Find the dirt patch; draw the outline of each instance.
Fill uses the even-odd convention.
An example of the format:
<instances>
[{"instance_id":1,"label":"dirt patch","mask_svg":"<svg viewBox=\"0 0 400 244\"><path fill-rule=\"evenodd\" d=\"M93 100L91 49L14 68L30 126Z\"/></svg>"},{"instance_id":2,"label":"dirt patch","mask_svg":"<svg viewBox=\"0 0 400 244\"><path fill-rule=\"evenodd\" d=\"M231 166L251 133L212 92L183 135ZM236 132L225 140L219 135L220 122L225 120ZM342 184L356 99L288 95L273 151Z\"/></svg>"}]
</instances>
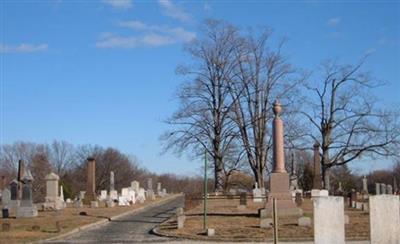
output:
<instances>
[{"instance_id":1,"label":"dirt patch","mask_svg":"<svg viewBox=\"0 0 400 244\"><path fill-rule=\"evenodd\" d=\"M238 199L219 199L208 201L208 213L207 224L208 228L214 228L216 232L214 237L208 237L204 234L203 225L203 206L199 205L186 212L186 221L183 229L177 229L176 219L171 219L159 226L158 232L164 235L192 239L223 241L270 241L273 237L273 229L263 229L259 228L258 209L265 205L261 203L253 203L252 200L248 200L248 207L244 210L240 210L236 207L240 204ZM345 209L345 213L349 216L350 223L345 226L346 236L346 240L365 240L369 239L369 214L359 210L349 209ZM278 234L281 241L306 240L313 241L313 227L301 227L297 226L297 218L290 217L279 218L279 225ZM305 216L313 218L313 208L311 199L305 199L301 207Z\"/></svg>"}]
</instances>

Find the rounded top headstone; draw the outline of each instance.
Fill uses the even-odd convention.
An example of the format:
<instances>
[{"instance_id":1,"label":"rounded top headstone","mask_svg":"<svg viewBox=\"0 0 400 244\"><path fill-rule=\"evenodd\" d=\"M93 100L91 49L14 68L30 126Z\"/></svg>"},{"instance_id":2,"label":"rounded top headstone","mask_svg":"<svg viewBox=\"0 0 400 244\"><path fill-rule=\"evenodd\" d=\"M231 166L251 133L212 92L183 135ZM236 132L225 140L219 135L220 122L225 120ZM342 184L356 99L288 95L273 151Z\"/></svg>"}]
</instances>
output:
<instances>
[{"instance_id":1,"label":"rounded top headstone","mask_svg":"<svg viewBox=\"0 0 400 244\"><path fill-rule=\"evenodd\" d=\"M280 103L278 99L276 99L273 105L273 111L275 116L280 116L281 112L282 112L282 108Z\"/></svg>"},{"instance_id":2,"label":"rounded top headstone","mask_svg":"<svg viewBox=\"0 0 400 244\"><path fill-rule=\"evenodd\" d=\"M47 175L46 174L45 180L59 180L59 176L56 174L52 172L53 173L51 173Z\"/></svg>"}]
</instances>

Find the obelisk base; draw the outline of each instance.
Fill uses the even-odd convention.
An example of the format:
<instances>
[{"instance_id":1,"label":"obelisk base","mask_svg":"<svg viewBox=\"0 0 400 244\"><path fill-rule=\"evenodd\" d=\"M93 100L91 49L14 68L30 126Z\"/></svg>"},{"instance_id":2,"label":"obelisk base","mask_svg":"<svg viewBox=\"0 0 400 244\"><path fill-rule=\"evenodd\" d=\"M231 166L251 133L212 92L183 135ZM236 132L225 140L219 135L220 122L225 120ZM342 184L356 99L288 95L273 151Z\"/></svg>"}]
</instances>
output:
<instances>
[{"instance_id":1,"label":"obelisk base","mask_svg":"<svg viewBox=\"0 0 400 244\"><path fill-rule=\"evenodd\" d=\"M279 217L288 216L302 216L303 214L302 209L298 208L292 199L292 196L289 190L289 177L288 173L272 173L270 179L270 192L268 197L268 201L265 207L267 211L267 215L272 214L272 200L273 198L277 199L277 208Z\"/></svg>"},{"instance_id":2,"label":"obelisk base","mask_svg":"<svg viewBox=\"0 0 400 244\"><path fill-rule=\"evenodd\" d=\"M92 201L96 201L97 200L97 196L96 198L95 193L85 193L84 199L82 200L83 204L88 205L90 206Z\"/></svg>"}]
</instances>

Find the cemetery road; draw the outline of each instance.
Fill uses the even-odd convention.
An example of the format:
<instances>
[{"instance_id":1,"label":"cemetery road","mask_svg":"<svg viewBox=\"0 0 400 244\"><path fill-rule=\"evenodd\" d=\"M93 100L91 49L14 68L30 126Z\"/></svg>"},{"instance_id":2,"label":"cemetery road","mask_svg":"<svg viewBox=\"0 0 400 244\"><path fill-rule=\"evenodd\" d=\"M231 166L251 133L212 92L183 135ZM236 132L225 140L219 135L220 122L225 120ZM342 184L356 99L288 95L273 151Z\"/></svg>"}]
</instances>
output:
<instances>
[{"instance_id":1,"label":"cemetery road","mask_svg":"<svg viewBox=\"0 0 400 244\"><path fill-rule=\"evenodd\" d=\"M46 243L122 243L145 242L149 243L152 242L165 242L171 240L170 238L162 237L151 234L151 230L156 226L174 215L177 207L183 207L184 203L184 197L180 195L180 197L172 199L158 206L154 206L126 216L117 219L93 229L83 231L68 237L64 240L52 241Z\"/></svg>"}]
</instances>

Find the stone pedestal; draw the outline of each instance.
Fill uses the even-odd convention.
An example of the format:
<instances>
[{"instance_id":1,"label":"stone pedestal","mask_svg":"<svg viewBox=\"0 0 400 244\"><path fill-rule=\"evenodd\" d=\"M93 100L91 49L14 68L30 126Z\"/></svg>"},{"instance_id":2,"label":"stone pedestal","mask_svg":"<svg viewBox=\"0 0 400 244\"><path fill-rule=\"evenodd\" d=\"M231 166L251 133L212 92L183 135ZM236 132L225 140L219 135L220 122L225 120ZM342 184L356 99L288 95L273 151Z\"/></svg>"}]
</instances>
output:
<instances>
[{"instance_id":1,"label":"stone pedestal","mask_svg":"<svg viewBox=\"0 0 400 244\"><path fill-rule=\"evenodd\" d=\"M38 216L38 212L36 206L32 205L30 206L21 206L17 207L16 216L16 218L29 218L36 217Z\"/></svg>"},{"instance_id":2,"label":"stone pedestal","mask_svg":"<svg viewBox=\"0 0 400 244\"><path fill-rule=\"evenodd\" d=\"M269 199L266 205L267 214L272 214L272 198L277 198L277 204L278 216L300 216L303 214L301 209L297 207L295 203L293 202L291 194L289 190L289 177L288 173L272 173L270 180L270 190Z\"/></svg>"}]
</instances>

